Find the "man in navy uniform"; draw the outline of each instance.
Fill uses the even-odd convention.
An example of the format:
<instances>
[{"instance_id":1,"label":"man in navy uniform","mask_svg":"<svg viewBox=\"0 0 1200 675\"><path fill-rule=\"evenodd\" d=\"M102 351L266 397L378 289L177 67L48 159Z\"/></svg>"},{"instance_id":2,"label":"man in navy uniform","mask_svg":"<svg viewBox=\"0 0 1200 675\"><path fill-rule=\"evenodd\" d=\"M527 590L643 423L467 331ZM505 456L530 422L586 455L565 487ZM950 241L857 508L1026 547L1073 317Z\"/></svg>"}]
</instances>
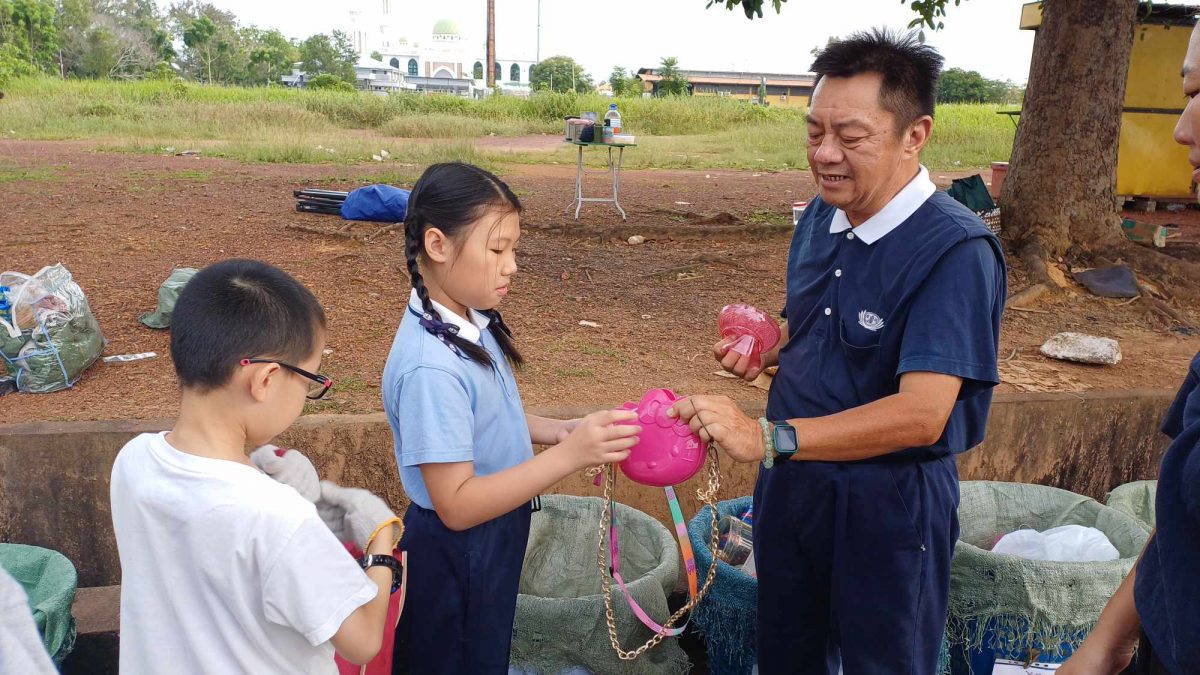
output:
<instances>
[{"instance_id":1,"label":"man in navy uniform","mask_svg":"<svg viewBox=\"0 0 1200 675\"><path fill-rule=\"evenodd\" d=\"M1006 270L999 242L978 217L935 187L918 157L932 133L936 85L943 58L912 36L877 31L857 34L828 46L811 65L818 77L808 115L808 160L819 190L795 229L788 259L785 342L754 367L722 341L714 349L726 370L750 379L777 362L765 419L750 419L727 397L692 396L672 410L736 461L763 463L755 491L755 558L758 575L758 661L760 673L846 674L929 675L935 672L946 619L951 555L957 536L958 476L954 457L982 442L997 369L999 330L1006 293Z\"/></svg>"},{"instance_id":2,"label":"man in navy uniform","mask_svg":"<svg viewBox=\"0 0 1200 675\"><path fill-rule=\"evenodd\" d=\"M1162 461L1155 504L1156 528L1135 567L1107 604L1097 624L1075 655L1058 670L1063 675L1113 675L1129 665L1137 651L1133 670L1140 675L1200 673L1200 385L1200 358L1197 354L1163 422L1161 430L1173 440ZM1200 26L1192 31L1182 70L1183 90L1187 102L1174 131L1174 140L1188 148L1194 183L1200 182L1200 49Z\"/></svg>"}]
</instances>

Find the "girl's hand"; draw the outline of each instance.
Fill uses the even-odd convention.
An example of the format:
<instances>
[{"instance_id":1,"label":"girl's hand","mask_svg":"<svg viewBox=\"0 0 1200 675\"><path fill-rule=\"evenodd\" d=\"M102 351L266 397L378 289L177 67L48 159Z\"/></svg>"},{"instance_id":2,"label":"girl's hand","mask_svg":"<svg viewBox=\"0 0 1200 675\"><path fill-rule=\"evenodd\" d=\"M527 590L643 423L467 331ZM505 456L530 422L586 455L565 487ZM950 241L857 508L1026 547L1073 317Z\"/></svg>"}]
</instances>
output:
<instances>
[{"instance_id":1,"label":"girl's hand","mask_svg":"<svg viewBox=\"0 0 1200 675\"><path fill-rule=\"evenodd\" d=\"M559 430L556 433L556 443L563 443L569 436L580 424L583 421L581 417L576 419L566 420L562 420Z\"/></svg>"},{"instance_id":2,"label":"girl's hand","mask_svg":"<svg viewBox=\"0 0 1200 675\"><path fill-rule=\"evenodd\" d=\"M637 436L642 427L626 423L637 421L637 412L622 410L613 410L594 413L578 421L574 428L561 443L556 446L576 470L599 465L621 462L628 457L630 449L639 442Z\"/></svg>"}]
</instances>

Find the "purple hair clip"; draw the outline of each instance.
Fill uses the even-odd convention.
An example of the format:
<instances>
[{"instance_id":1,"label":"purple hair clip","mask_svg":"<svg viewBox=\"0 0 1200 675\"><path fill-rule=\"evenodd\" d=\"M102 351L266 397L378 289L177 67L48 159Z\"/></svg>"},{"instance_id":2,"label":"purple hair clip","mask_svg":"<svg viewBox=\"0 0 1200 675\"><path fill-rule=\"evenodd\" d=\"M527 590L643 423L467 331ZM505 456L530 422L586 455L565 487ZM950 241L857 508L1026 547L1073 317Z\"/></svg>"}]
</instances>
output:
<instances>
[{"instance_id":1,"label":"purple hair clip","mask_svg":"<svg viewBox=\"0 0 1200 675\"><path fill-rule=\"evenodd\" d=\"M458 335L459 330L458 326L440 321L428 312L421 313L420 325L428 332L436 337L444 344L457 354L461 355L461 351L449 338Z\"/></svg>"}]
</instances>

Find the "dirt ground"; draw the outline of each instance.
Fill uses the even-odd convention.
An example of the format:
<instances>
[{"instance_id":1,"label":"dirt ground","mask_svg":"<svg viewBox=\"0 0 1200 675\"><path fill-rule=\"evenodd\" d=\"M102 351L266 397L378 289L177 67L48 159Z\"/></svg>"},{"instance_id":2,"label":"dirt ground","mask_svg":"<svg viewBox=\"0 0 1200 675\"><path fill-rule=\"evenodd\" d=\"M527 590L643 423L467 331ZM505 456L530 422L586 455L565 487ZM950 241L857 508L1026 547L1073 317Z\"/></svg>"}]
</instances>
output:
<instances>
[{"instance_id":1,"label":"dirt ground","mask_svg":"<svg viewBox=\"0 0 1200 675\"><path fill-rule=\"evenodd\" d=\"M380 233L376 224L355 224L345 231L336 217L296 213L292 190L307 186L352 190L345 175L368 177L396 168L375 163L368 166L252 165L207 158L97 153L88 142L0 142L0 268L29 272L62 261L82 286L109 342L105 355L155 351L158 358L135 363L97 364L69 391L46 395L12 394L0 400L0 422L171 417L177 410L167 333L142 327L138 315L154 308L158 286L175 267L200 267L227 257L254 257L281 266L312 288L327 310L331 329L323 371L335 380L333 392L309 411L357 413L380 411L380 374L409 293L400 235ZM792 201L811 198L816 190L807 172L759 173L740 171L626 171L620 198L630 217L623 223L609 205L586 204L577 224L566 210L573 192L573 165L510 165L503 174L526 205L518 275L503 311L529 364L517 377L528 405L599 404L635 399L648 387L665 386L686 393L720 393L747 400L765 396L761 390L719 376L710 352L718 309L736 300L771 309L782 306ZM1168 324L1145 303L1104 300L1075 287L1026 311L1008 311L1002 337L1002 391L1175 388L1200 344L1194 332ZM1053 362L1038 355L1039 344L1064 329L1118 338L1125 360L1113 368ZM1200 211L1154 214L1177 226L1168 250L1200 250ZM605 188L603 175L592 174L586 186L596 194ZM1200 325L1195 307L1174 307L1193 325ZM1013 292L1028 284L1017 268L1010 279ZM954 175L934 173L938 184L947 185ZM647 238L640 246L625 241L636 233Z\"/></svg>"}]
</instances>

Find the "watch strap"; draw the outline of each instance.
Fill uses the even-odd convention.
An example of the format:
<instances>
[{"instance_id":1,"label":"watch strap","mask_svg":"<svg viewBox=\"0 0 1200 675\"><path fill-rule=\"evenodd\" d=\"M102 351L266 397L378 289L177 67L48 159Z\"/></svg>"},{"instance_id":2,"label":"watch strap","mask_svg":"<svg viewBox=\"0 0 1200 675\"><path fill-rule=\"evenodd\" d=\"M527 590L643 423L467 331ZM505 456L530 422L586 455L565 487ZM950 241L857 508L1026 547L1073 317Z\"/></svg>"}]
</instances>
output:
<instances>
[{"instance_id":1,"label":"watch strap","mask_svg":"<svg viewBox=\"0 0 1200 675\"><path fill-rule=\"evenodd\" d=\"M371 554L365 556L358 561L363 571L376 566L384 566L391 570L393 579L392 583L391 592L395 593L400 586L404 575L404 569L403 564L392 555Z\"/></svg>"}]
</instances>

